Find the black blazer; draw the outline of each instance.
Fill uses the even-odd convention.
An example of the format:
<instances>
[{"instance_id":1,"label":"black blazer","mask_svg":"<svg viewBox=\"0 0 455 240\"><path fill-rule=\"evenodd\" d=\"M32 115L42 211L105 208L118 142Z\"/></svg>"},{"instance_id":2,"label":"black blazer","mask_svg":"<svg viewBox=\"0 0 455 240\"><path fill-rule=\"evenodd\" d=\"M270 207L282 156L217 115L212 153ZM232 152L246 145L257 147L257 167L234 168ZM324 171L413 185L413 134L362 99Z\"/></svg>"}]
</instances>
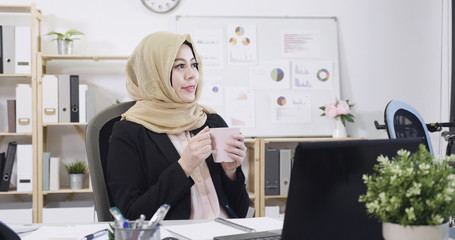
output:
<instances>
[{"instance_id":1,"label":"black blazer","mask_svg":"<svg viewBox=\"0 0 455 240\"><path fill-rule=\"evenodd\" d=\"M136 219L142 214L146 215L146 219L150 219L159 206L165 203L170 204L171 207L165 219L189 219L191 210L190 188L195 184L191 177L187 177L183 170L177 162L180 156L167 134L159 134L151 131L139 124L128 121L119 121L114 125L110 142L106 167L106 176L109 190L114 206L118 207L126 219ZM234 182L226 176L220 164L214 162L211 155L206 160L217 194L220 204L232 218L245 217L249 206L249 198L245 188L245 177L240 167L237 170L237 178ZM191 132L195 135L206 126L212 128L228 126L218 114L208 114L206 123L200 128Z\"/></svg>"}]
</instances>

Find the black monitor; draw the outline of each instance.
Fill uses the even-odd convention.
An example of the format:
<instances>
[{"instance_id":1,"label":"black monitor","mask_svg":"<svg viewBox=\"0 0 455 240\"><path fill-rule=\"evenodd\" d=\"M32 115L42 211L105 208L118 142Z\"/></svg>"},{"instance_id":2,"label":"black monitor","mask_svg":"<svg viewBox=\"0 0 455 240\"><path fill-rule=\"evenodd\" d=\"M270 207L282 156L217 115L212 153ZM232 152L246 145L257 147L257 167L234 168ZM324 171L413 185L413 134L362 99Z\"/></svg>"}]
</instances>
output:
<instances>
[{"instance_id":1,"label":"black monitor","mask_svg":"<svg viewBox=\"0 0 455 240\"><path fill-rule=\"evenodd\" d=\"M397 155L398 149L405 149L416 153L419 144L424 143L422 138L403 138L398 139L361 140L349 141L300 142L296 148L291 176L290 187L287 201L282 234L282 240L299 239L337 239L362 240L366 239L373 240L382 240L382 226L379 221L366 215L365 204L358 201L360 195L366 193L366 187L362 179L363 173L371 174L373 166L378 163L376 158L381 154L390 158Z\"/></svg>"}]
</instances>

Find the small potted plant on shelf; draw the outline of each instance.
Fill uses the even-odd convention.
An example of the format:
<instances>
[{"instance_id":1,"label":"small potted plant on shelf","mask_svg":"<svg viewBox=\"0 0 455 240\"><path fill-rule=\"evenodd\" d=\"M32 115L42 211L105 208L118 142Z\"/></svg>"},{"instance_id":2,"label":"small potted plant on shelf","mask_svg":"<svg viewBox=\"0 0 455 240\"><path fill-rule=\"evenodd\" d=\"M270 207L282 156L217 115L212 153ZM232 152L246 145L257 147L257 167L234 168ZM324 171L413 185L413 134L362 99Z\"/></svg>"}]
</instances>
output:
<instances>
[{"instance_id":1,"label":"small potted plant on shelf","mask_svg":"<svg viewBox=\"0 0 455 240\"><path fill-rule=\"evenodd\" d=\"M56 38L52 40L57 40L58 46L58 54L63 55L72 55L73 43L74 40L78 40L81 39L75 36L85 35L81 32L75 29L70 29L64 33L56 32L57 31L52 31L46 34L50 36L55 34Z\"/></svg>"},{"instance_id":2,"label":"small potted plant on shelf","mask_svg":"<svg viewBox=\"0 0 455 240\"><path fill-rule=\"evenodd\" d=\"M373 167L374 173L370 175L364 175L363 178L367 188L366 194L360 196L359 201L365 203L367 214L376 218L383 223L383 237L387 240L393 240L397 239L404 240L411 239L415 240L424 239L448 239L449 233L449 222L455 211L455 180L452 167L448 164L454 161L455 156L446 157L441 161L437 161L431 153L421 144L418 151L413 154L405 150L398 151L397 155L390 160L382 155L378 157L378 164Z\"/></svg>"},{"instance_id":3,"label":"small potted plant on shelf","mask_svg":"<svg viewBox=\"0 0 455 240\"><path fill-rule=\"evenodd\" d=\"M75 161L75 162L67 164L65 164L65 168L68 174L69 174L70 186L71 189L82 189L84 182L84 177L87 171L87 166L85 162L83 161Z\"/></svg>"}]
</instances>

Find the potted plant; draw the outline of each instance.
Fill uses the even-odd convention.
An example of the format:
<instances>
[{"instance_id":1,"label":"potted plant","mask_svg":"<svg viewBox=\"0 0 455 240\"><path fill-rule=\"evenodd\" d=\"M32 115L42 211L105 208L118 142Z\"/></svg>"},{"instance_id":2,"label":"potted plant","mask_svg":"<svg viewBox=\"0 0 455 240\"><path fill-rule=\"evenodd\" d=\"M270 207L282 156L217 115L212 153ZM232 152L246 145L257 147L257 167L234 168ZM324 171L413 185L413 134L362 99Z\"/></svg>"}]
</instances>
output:
<instances>
[{"instance_id":1,"label":"potted plant","mask_svg":"<svg viewBox=\"0 0 455 240\"><path fill-rule=\"evenodd\" d=\"M75 161L75 162L67 164L65 164L65 168L68 174L69 174L70 184L70 188L73 189L82 189L83 186L85 173L87 172L87 166L85 162L83 161Z\"/></svg>"},{"instance_id":2,"label":"potted plant","mask_svg":"<svg viewBox=\"0 0 455 240\"><path fill-rule=\"evenodd\" d=\"M452 167L448 164L454 161L454 155L445 158L441 161L437 161L431 153L421 144L418 151L413 154L405 150L398 151L397 155L390 160L382 155L378 157L378 164L374 166L374 173L370 175L364 175L363 178L367 188L366 194L360 196L359 201L365 203L367 214L376 218L383 223L383 235L386 240L429 239L448 239L450 218L455 212L455 180Z\"/></svg>"},{"instance_id":3,"label":"potted plant","mask_svg":"<svg viewBox=\"0 0 455 240\"><path fill-rule=\"evenodd\" d=\"M74 40L78 40L81 39L75 36L85 35L81 32L75 29L70 29L64 33L56 32L57 31L52 31L46 34L50 36L55 34L56 38L52 40L57 40L58 46L58 53L61 55L70 55L72 54L73 42Z\"/></svg>"}]
</instances>

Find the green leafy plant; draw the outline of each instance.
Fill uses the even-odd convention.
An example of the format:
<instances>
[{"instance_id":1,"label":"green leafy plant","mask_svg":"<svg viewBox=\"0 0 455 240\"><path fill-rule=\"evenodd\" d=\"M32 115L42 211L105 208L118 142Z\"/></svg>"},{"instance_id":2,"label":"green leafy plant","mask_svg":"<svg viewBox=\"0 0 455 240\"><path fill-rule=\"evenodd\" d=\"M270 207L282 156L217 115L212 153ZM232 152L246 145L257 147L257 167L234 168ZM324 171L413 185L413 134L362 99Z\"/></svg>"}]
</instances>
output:
<instances>
[{"instance_id":1,"label":"green leafy plant","mask_svg":"<svg viewBox=\"0 0 455 240\"><path fill-rule=\"evenodd\" d=\"M390 160L382 155L378 157L378 164L374 166L374 173L370 175L364 175L363 180L367 187L367 192L359 197L359 202L365 203L367 214L383 222L397 223L404 226L411 225L438 225L449 221L450 217L455 213L455 179L453 174L453 170L449 163L455 161L455 156L446 157L441 161L437 161L431 153L421 144L418 151L412 155L409 151L403 150L399 150L396 156Z\"/></svg>"},{"instance_id":2,"label":"green leafy plant","mask_svg":"<svg viewBox=\"0 0 455 240\"><path fill-rule=\"evenodd\" d=\"M347 101L340 100L339 102L338 98L334 103L330 104L327 106L322 106L318 108L324 112L320 115L322 116L326 116L330 118L339 119L337 118L341 119L343 125L345 126L347 121L348 122L354 122L354 118L355 118L353 114L351 114L351 109L354 105L355 104L350 104L348 99Z\"/></svg>"},{"instance_id":3,"label":"green leafy plant","mask_svg":"<svg viewBox=\"0 0 455 240\"><path fill-rule=\"evenodd\" d=\"M87 166L85 162L81 161L75 161L75 162L67 164L65 164L65 168L69 175L70 174L85 174L87 170Z\"/></svg>"},{"instance_id":4,"label":"green leafy plant","mask_svg":"<svg viewBox=\"0 0 455 240\"><path fill-rule=\"evenodd\" d=\"M52 31L46 34L50 36L55 35L56 37L57 38L51 40L63 40L70 41L79 40L80 38L74 36L78 36L83 35L85 34L75 29L71 29L64 33L53 31Z\"/></svg>"}]
</instances>

